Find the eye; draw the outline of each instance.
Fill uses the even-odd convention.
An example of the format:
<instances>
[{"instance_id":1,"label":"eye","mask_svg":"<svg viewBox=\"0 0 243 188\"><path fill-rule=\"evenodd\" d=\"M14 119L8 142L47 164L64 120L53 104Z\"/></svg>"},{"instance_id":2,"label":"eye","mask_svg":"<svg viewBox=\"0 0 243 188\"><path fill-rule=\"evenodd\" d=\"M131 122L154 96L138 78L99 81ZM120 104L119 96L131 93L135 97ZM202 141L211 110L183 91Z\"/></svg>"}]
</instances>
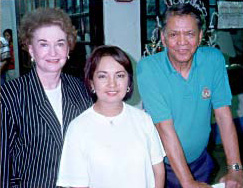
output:
<instances>
[{"instance_id":1,"label":"eye","mask_svg":"<svg viewBox=\"0 0 243 188\"><path fill-rule=\"evenodd\" d=\"M174 33L170 33L167 35L171 38L173 38L177 36L177 34L173 32Z\"/></svg>"},{"instance_id":2,"label":"eye","mask_svg":"<svg viewBox=\"0 0 243 188\"><path fill-rule=\"evenodd\" d=\"M100 74L96 77L99 79L105 79L106 77L106 75L104 74Z\"/></svg>"},{"instance_id":3,"label":"eye","mask_svg":"<svg viewBox=\"0 0 243 188\"><path fill-rule=\"evenodd\" d=\"M43 47L47 47L49 45L46 43L40 43L40 46Z\"/></svg>"},{"instance_id":4,"label":"eye","mask_svg":"<svg viewBox=\"0 0 243 188\"><path fill-rule=\"evenodd\" d=\"M57 44L59 47L63 47L65 44L62 42Z\"/></svg>"},{"instance_id":5,"label":"eye","mask_svg":"<svg viewBox=\"0 0 243 188\"><path fill-rule=\"evenodd\" d=\"M121 73L117 74L117 77L120 78L125 78L126 74L125 76L125 73Z\"/></svg>"},{"instance_id":6,"label":"eye","mask_svg":"<svg viewBox=\"0 0 243 188\"><path fill-rule=\"evenodd\" d=\"M193 32L189 32L188 31L187 36L192 37L196 36L195 35L195 33Z\"/></svg>"}]
</instances>

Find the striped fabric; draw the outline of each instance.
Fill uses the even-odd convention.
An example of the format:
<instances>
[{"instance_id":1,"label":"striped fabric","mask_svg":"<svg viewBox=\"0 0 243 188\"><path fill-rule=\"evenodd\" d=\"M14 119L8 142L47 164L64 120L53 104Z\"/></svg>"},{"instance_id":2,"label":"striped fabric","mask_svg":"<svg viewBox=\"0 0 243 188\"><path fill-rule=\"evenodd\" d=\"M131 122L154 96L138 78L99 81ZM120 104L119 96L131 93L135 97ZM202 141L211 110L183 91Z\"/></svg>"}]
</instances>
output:
<instances>
[{"instance_id":1,"label":"striped fabric","mask_svg":"<svg viewBox=\"0 0 243 188\"><path fill-rule=\"evenodd\" d=\"M40 82L34 67L30 73L15 80L9 82L1 87L1 188L15 187L36 188L50 188L55 187L58 171L59 162L62 150L63 143L63 139L61 131L61 126L55 114ZM63 123L63 135L65 135L70 121L90 106L92 102L83 83L78 80L78 79L62 73L61 76L62 83Z\"/></svg>"}]
</instances>

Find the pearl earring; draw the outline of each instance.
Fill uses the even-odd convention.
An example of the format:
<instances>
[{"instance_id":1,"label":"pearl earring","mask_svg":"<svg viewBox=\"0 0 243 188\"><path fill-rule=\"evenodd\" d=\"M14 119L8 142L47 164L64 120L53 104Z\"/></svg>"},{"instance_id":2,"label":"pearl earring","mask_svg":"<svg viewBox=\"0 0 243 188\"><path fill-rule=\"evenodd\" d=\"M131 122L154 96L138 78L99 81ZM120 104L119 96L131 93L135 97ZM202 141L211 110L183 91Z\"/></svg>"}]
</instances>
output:
<instances>
[{"instance_id":1,"label":"pearl earring","mask_svg":"<svg viewBox=\"0 0 243 188\"><path fill-rule=\"evenodd\" d=\"M91 93L95 94L97 92L93 89L91 89Z\"/></svg>"},{"instance_id":2,"label":"pearl earring","mask_svg":"<svg viewBox=\"0 0 243 188\"><path fill-rule=\"evenodd\" d=\"M127 93L130 92L130 87L127 88Z\"/></svg>"}]
</instances>

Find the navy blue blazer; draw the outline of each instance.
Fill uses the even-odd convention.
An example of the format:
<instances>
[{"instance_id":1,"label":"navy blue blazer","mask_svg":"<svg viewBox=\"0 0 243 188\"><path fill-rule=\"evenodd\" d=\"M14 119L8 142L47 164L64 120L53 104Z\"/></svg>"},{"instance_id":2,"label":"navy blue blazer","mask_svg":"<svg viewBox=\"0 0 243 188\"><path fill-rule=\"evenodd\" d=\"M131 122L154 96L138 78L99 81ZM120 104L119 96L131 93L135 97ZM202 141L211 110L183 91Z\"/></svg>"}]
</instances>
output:
<instances>
[{"instance_id":1,"label":"navy blue blazer","mask_svg":"<svg viewBox=\"0 0 243 188\"><path fill-rule=\"evenodd\" d=\"M64 140L62 134L61 126L47 97L39 79L35 68L33 68L30 73L19 78L6 83L1 89L1 188L13 187L48 188L56 187L56 182L58 173L58 169ZM93 104L83 83L76 78L66 74L62 73L61 76L62 83L61 87L62 95L63 119L63 136L66 133L69 122Z\"/></svg>"}]
</instances>

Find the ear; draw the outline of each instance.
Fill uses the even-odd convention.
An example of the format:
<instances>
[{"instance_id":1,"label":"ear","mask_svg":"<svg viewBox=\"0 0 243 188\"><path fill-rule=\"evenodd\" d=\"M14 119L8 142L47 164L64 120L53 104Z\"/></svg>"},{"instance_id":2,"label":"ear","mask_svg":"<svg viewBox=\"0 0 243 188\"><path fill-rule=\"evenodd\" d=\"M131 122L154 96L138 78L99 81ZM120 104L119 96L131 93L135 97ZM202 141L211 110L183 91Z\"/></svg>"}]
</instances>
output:
<instances>
[{"instance_id":1,"label":"ear","mask_svg":"<svg viewBox=\"0 0 243 188\"><path fill-rule=\"evenodd\" d=\"M203 30L201 30L199 34L199 44L198 44L199 46L201 42L203 37Z\"/></svg>"},{"instance_id":2,"label":"ear","mask_svg":"<svg viewBox=\"0 0 243 188\"><path fill-rule=\"evenodd\" d=\"M165 36L165 32L163 31L161 31L161 40L163 47L166 47L166 43L165 40L166 40Z\"/></svg>"},{"instance_id":3,"label":"ear","mask_svg":"<svg viewBox=\"0 0 243 188\"><path fill-rule=\"evenodd\" d=\"M33 51L33 46L32 45L28 45L28 50L31 57L34 58Z\"/></svg>"},{"instance_id":4,"label":"ear","mask_svg":"<svg viewBox=\"0 0 243 188\"><path fill-rule=\"evenodd\" d=\"M67 54L67 58L69 55L70 49L68 45Z\"/></svg>"},{"instance_id":5,"label":"ear","mask_svg":"<svg viewBox=\"0 0 243 188\"><path fill-rule=\"evenodd\" d=\"M88 81L90 82L90 85L91 89L95 89L94 85L93 80Z\"/></svg>"}]
</instances>

